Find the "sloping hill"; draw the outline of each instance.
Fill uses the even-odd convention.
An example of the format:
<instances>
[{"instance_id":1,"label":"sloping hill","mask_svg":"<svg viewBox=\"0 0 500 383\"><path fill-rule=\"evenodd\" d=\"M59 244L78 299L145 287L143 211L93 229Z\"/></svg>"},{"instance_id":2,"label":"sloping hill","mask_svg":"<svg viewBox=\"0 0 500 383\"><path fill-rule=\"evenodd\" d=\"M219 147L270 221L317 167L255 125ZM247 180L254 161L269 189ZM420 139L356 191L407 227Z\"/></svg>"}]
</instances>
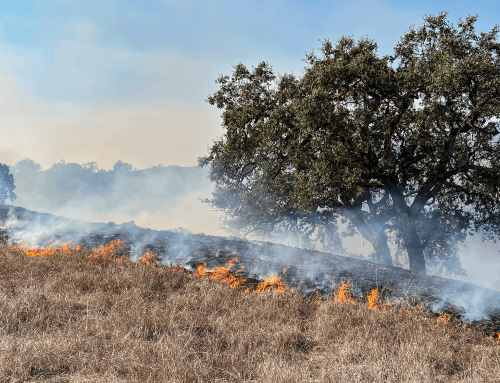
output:
<instances>
[{"instance_id":1,"label":"sloping hill","mask_svg":"<svg viewBox=\"0 0 500 383\"><path fill-rule=\"evenodd\" d=\"M132 222L121 224L84 222L32 211L20 207L0 205L0 216L12 241L17 242L23 240L42 246L52 239L92 248L120 239L130 250L130 258L139 258L147 249L154 250L165 265L182 265L189 269L195 269L197 265L206 263L206 268L220 267L236 256L244 268L238 275L251 281L261 281L271 274L279 275L290 288L295 288L297 293L306 294L316 290L322 295L330 293L345 280L349 279L353 285L353 293L359 297L367 296L371 289L378 287L382 296L396 298L403 297L416 303L423 302L438 312L452 305L455 316L473 320L494 316L500 317L500 292L466 283L437 276L412 274L409 270L374 263L369 261L327 253L296 248L279 244L249 241L242 239L153 230L139 227ZM45 238L36 236L45 234Z\"/></svg>"}]
</instances>

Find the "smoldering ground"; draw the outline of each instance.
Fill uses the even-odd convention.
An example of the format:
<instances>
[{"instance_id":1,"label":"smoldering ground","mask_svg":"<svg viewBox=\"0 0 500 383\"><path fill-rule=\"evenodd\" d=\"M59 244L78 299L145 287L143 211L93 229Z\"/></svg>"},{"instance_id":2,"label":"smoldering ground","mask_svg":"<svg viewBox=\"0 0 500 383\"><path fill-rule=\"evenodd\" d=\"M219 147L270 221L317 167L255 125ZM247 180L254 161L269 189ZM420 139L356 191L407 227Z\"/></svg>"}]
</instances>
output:
<instances>
[{"instance_id":1,"label":"smoldering ground","mask_svg":"<svg viewBox=\"0 0 500 383\"><path fill-rule=\"evenodd\" d=\"M208 267L222 266L229 255L239 255L247 277L262 280L269 274L279 274L291 286L306 294L318 288L324 295L332 291L343 278L353 280L356 294L364 294L376 285L399 291L395 295L411 295L430 304L437 310L442 310L450 303L460 308L462 315L471 319L477 319L489 315L500 306L496 290L500 290L500 283L493 267L479 267L495 258L498 251L491 244L488 257L484 249L478 254L474 254L474 246L463 247L462 253L469 253L464 266L474 265L477 278L470 282L493 289L486 289L435 276L416 276L403 269L378 265L361 258L371 252L370 245L355 236L343 241L344 250L333 253L356 257L345 257L275 244L220 237L194 235L182 228L174 232L162 230L183 226L193 231L221 235L223 231L215 232L217 218L214 211L210 221L207 207L199 200L210 196L212 188L204 169L159 166L142 170L134 169L132 165L118 161L111 170L99 169L96 163L78 164L61 162L44 171L34 160L26 159L10 167L16 181L18 198L14 204L34 212L25 211L21 209L3 210L2 216L13 241L25 240L36 246L44 246L50 240L80 244L90 247L104 245L113 239L121 238L128 247L132 258L138 258L148 247L156 252L165 265L184 264L187 268L206 262ZM405 259L393 252L394 265L404 266ZM101 221L129 222L122 225ZM287 238L277 238L284 243L288 243ZM35 212L47 212L55 215L39 214ZM289 267L287 273L283 274L284 267Z\"/></svg>"},{"instance_id":2,"label":"smoldering ground","mask_svg":"<svg viewBox=\"0 0 500 383\"><path fill-rule=\"evenodd\" d=\"M316 291L323 296L330 294L340 285L342 280L350 280L353 284L353 293L359 297L366 297L373 288L380 288L385 298L392 299L404 298L417 303L423 303L439 312L451 305L457 317L467 320L475 320L500 316L500 292L437 276L414 274L405 269L377 264L366 260L303 249L272 243L190 233L186 230L162 231L142 228L130 222L117 225L113 223L91 223L63 218L48 214L41 214L18 207L0 206L0 215L12 243L23 241L31 242L35 247L43 247L53 241L92 248L108 244L111 240L121 240L128 250L128 254L134 261L150 250L157 254L163 265L173 266L182 264L188 269L195 270L199 264L206 264L206 268L222 267L232 258L237 257L240 268L238 276L252 282L263 281L271 275L278 275L290 288L294 288L298 294L307 294Z\"/></svg>"}]
</instances>

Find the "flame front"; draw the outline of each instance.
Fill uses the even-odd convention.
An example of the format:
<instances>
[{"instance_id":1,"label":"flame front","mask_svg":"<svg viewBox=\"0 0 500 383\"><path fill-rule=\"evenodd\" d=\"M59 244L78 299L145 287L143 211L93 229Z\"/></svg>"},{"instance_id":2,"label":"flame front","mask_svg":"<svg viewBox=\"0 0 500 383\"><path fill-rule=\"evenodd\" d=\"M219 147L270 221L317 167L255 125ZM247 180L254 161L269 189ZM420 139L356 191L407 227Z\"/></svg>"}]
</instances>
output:
<instances>
[{"instance_id":1,"label":"flame front","mask_svg":"<svg viewBox=\"0 0 500 383\"><path fill-rule=\"evenodd\" d=\"M448 323L451 319L450 315L446 313L444 314L439 316L438 319L443 321L444 323Z\"/></svg>"},{"instance_id":2,"label":"flame front","mask_svg":"<svg viewBox=\"0 0 500 383\"><path fill-rule=\"evenodd\" d=\"M346 303L355 304L355 300L352 296L351 289L352 291L352 285L348 279L346 283L343 279L341 282L342 284L339 288L337 292L334 293L334 302L337 303L348 304Z\"/></svg>"},{"instance_id":3,"label":"flame front","mask_svg":"<svg viewBox=\"0 0 500 383\"><path fill-rule=\"evenodd\" d=\"M380 309L379 305L381 304L380 299L378 292L378 288L374 289L373 289L368 297L368 303L367 307L372 310L378 310ZM383 310L386 311L386 304L383 304Z\"/></svg>"},{"instance_id":4,"label":"flame front","mask_svg":"<svg viewBox=\"0 0 500 383\"><path fill-rule=\"evenodd\" d=\"M239 261L237 256L228 261L225 267L215 267L209 270L205 269L206 263L197 266L197 271L191 274L194 276L208 276L209 278L217 280L233 288L238 288L248 280L238 277L237 274L245 267L240 264L240 270L233 273L230 271L233 267L235 262ZM58 247L50 244L43 248L38 248L30 247L26 241L19 241L19 244L13 244L12 249L19 250L32 257L45 257L58 253L69 254L81 250L81 246L71 246L68 242ZM86 257L90 259L97 259L101 257L108 260L114 260L119 263L130 260L127 256L123 255L119 258L116 257L128 247L119 239L112 241L105 246L103 245L96 249L92 250L91 254ZM257 293L270 291L283 294L289 290L295 297L295 289L288 290L285 284L278 275L272 275L263 282L251 286L243 291ZM334 293L334 303L349 304L355 304L356 301L352 294L352 290L353 286L350 280L342 280L340 286ZM381 306L386 312L386 304L382 304L380 298L378 288L372 290L369 296L367 297L368 301L367 307L372 310L380 310ZM147 249L143 256L139 260L134 262L136 264L158 265L160 263L155 252L149 249ZM451 317L447 312L437 318L445 323L451 322ZM500 333L495 333L494 328L490 339L500 343ZM170 268L182 272L188 272L181 264ZM315 304L322 305L317 290L316 295ZM288 267L283 268L283 274L287 273ZM423 309L423 304L420 302L420 309Z\"/></svg>"}]
</instances>

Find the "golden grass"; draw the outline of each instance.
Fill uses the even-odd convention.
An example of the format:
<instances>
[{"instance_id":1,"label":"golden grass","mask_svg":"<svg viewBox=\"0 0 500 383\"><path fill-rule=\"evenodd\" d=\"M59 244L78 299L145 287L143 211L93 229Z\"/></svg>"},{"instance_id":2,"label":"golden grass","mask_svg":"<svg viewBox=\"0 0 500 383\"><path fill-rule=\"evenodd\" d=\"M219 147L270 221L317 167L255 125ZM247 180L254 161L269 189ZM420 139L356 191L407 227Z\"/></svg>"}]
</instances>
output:
<instances>
[{"instance_id":1,"label":"golden grass","mask_svg":"<svg viewBox=\"0 0 500 383\"><path fill-rule=\"evenodd\" d=\"M2 245L0 249L0 382L42 381L49 382L391 382L500 382L500 344L469 328L464 328L429 317L403 304L387 306L387 311L370 310L363 304L340 304L329 298L320 305L287 294L283 295L272 292L247 293L206 277L143 263L117 262L106 258L88 259L89 251L55 252L50 258L31 257L20 251Z\"/></svg>"}]
</instances>

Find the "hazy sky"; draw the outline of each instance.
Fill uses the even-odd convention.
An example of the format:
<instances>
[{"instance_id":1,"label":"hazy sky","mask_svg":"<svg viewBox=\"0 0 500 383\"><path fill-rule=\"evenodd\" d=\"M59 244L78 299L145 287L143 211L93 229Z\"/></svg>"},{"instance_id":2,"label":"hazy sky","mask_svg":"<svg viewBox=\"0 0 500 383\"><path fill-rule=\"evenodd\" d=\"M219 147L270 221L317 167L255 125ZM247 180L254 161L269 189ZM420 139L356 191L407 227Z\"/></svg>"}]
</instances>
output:
<instances>
[{"instance_id":1,"label":"hazy sky","mask_svg":"<svg viewBox=\"0 0 500 383\"><path fill-rule=\"evenodd\" d=\"M140 170L157 164L194 166L198 157L206 153L207 147L221 132L219 110L203 102L206 97L217 90L215 80L219 74L229 74L233 65L242 62L249 67L266 60L279 72L302 73L304 53L320 47L319 39L329 38L334 42L342 35L366 36L378 42L380 55L390 53L402 34L413 24L422 25L422 15L449 11L449 19L455 23L462 17L476 13L480 16L477 26L479 30L491 30L498 18L500 3L496 1L306 1L236 1L192 1L44 0L2 1L0 14L0 162L10 164L29 157L46 168L61 160L78 163L97 162L99 167L109 169L118 160L130 163Z\"/></svg>"}]
</instances>

